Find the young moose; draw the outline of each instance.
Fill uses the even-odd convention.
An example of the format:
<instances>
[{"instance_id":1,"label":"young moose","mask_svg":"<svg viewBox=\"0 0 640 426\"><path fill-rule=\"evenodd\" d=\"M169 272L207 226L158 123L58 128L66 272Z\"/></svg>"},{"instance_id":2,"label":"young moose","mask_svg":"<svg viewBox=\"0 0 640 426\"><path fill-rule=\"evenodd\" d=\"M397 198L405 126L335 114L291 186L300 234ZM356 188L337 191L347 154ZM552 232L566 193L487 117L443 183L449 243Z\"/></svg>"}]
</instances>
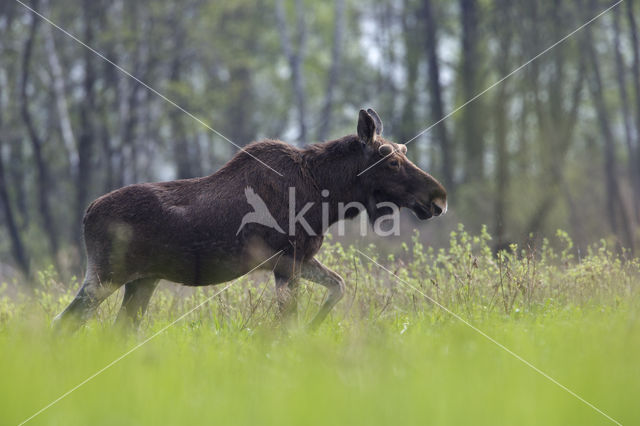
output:
<instances>
[{"instance_id":1,"label":"young moose","mask_svg":"<svg viewBox=\"0 0 640 426\"><path fill-rule=\"evenodd\" d=\"M345 293L344 279L314 258L322 243L324 228L340 219L340 209L348 203L361 202L373 222L387 211L376 206L383 201L411 209L422 220L447 212L446 191L438 181L412 163L406 156L406 147L381 138L382 122L374 110L359 111L357 134L299 149L280 141L268 140L251 144L237 154L217 172L207 177L157 183L134 184L114 191L97 199L88 207L83 221L84 237L88 261L84 282L74 300L56 319L56 324L74 328L83 323L108 296L125 284L125 292L118 321L137 324L145 311L159 279L164 279L191 286L201 286L227 282L243 275L257 267L273 270L280 312L284 318L296 311L296 291L300 277L327 287L328 296L310 325L318 326ZM241 219L254 208L248 203L249 194L264 201L276 223L270 226ZM294 203L296 215L304 210L304 224L289 212L289 202ZM360 210L350 209L342 213L348 218L356 216ZM259 162L256 158L279 172L280 176ZM295 202L289 199L294 190Z\"/></svg>"}]
</instances>

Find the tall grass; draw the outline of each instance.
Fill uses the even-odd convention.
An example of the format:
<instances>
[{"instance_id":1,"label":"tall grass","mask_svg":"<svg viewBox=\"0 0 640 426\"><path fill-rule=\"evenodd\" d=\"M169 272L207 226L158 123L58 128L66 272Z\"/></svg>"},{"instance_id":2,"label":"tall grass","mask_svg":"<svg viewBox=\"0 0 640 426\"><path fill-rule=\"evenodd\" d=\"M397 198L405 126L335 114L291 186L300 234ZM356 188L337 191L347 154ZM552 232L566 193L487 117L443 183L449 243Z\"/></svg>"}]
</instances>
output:
<instances>
[{"instance_id":1,"label":"tall grass","mask_svg":"<svg viewBox=\"0 0 640 426\"><path fill-rule=\"evenodd\" d=\"M412 244L403 244L401 253L381 259L375 246L361 247L343 245L328 238L319 255L321 261L344 277L347 283L347 294L332 314L332 322L344 324L385 322L408 314L446 320L448 315L411 287L417 288L430 298L469 319L477 319L494 315L513 317L548 313L552 309L614 308L623 300L636 298L640 287L640 259L617 253L610 249L604 241L580 255L574 252L572 241L564 231L558 231L553 245L545 239L540 247L519 248L515 245L496 254L490 249L491 236L484 230L478 235L469 235L460 224L457 232L452 232L448 249L434 250L421 244L417 234L412 239ZM276 307L271 274L259 272L239 279L206 308L187 319L193 324L205 322L214 328L251 329L266 324L270 327L276 319ZM45 322L61 311L72 299L80 283L75 276L70 283L61 283L53 269L38 271L35 294L7 292L7 283L0 284L0 327L5 327L14 319L38 317ZM187 288L164 282L153 296L145 327L149 327L152 323L168 321L200 303L217 291L219 287ZM302 320L311 318L325 294L323 287L311 284L301 286L300 307ZM117 312L122 295L122 290L104 303L98 313L94 326L108 327ZM376 263L393 272L396 278Z\"/></svg>"},{"instance_id":2,"label":"tall grass","mask_svg":"<svg viewBox=\"0 0 640 426\"><path fill-rule=\"evenodd\" d=\"M497 254L491 251L489 234L470 235L461 227L452 234L448 249L436 251L421 245L417 236L396 255L380 259L375 247L346 247L329 239L320 254L322 262L342 275L348 283L348 293L318 332L282 331L277 322L272 278L264 272L239 279L232 287L32 420L31 424L83 425L88 424L570 424L611 424L610 420L549 381L403 283L416 288L482 330L623 424L640 424L637 396L640 392L640 335L639 308L640 261L611 251L604 242L583 253L576 253L567 234L558 231L554 245L546 241L539 247L515 247ZM72 299L79 280L65 285L50 269L39 272L35 294L16 292L14 287L4 283L0 302L0 424L17 424L214 293L217 287L194 289L165 284L154 296L147 316L138 333L120 334L111 327L121 295L111 297L83 330L72 336L52 336L48 322ZM325 294L320 286L302 285L300 297L300 321L311 318ZM360 254L359 250L397 275L398 279Z\"/></svg>"}]
</instances>

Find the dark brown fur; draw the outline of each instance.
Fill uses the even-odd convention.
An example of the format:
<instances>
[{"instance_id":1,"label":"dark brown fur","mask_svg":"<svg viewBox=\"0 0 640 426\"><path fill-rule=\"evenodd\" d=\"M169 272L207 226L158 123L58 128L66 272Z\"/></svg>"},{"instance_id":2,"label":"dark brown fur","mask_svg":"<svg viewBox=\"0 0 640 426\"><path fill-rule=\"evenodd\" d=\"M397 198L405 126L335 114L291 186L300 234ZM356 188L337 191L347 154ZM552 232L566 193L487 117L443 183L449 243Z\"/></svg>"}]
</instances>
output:
<instances>
[{"instance_id":1,"label":"dark brown fur","mask_svg":"<svg viewBox=\"0 0 640 426\"><path fill-rule=\"evenodd\" d=\"M420 218L425 219L446 209L446 192L439 183L408 160L402 147L381 138L381 123L374 111L360 112L357 134L299 149L277 140L267 140L249 145L217 172L207 177L166 182L137 184L118 189L97 199L88 207L83 223L88 262L84 284L76 298L58 318L72 317L84 321L100 302L119 287L127 284L120 319L137 321L144 312L158 279L164 279L192 286L218 284L242 276L275 253L282 252L261 267L274 270L282 314L295 311L295 291L299 277L309 279L327 287L331 293L313 322L318 325L344 292L344 281L313 258L322 244L321 204L329 202L330 224L338 220L338 203L357 201L365 205L371 220L381 213L374 208L377 202L390 201L412 209ZM265 201L282 230L289 231L289 187L296 188L296 212L309 201L315 204L304 216L317 235L309 235L299 224L293 237L259 224L249 223L236 235L242 217L252 210L244 195L245 187L250 187ZM361 172L384 156L378 148L385 143L397 150L382 162L359 176ZM252 157L256 157L283 175L279 176ZM322 189L330 190L328 198L321 195ZM359 213L353 208L351 217Z\"/></svg>"}]
</instances>

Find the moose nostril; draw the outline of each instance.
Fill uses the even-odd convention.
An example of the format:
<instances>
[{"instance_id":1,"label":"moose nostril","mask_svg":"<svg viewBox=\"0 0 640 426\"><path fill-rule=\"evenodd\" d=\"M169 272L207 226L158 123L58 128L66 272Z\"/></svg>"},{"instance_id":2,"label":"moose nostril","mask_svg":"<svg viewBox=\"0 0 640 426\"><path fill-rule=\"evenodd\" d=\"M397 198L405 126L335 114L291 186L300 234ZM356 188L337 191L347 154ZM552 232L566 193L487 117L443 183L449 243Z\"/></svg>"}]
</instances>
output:
<instances>
[{"instance_id":1,"label":"moose nostril","mask_svg":"<svg viewBox=\"0 0 640 426\"><path fill-rule=\"evenodd\" d=\"M441 212L443 211L441 207L440 207L435 203L431 203L432 205L434 215L438 216L443 213Z\"/></svg>"}]
</instances>

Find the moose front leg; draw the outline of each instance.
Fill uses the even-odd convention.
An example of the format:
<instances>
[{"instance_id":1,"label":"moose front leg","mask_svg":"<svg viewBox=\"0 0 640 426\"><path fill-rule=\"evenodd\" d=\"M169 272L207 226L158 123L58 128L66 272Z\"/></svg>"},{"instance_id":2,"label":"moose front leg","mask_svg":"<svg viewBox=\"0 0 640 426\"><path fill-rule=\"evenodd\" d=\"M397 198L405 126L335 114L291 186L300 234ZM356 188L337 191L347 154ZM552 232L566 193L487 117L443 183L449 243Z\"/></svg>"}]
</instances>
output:
<instances>
[{"instance_id":1,"label":"moose front leg","mask_svg":"<svg viewBox=\"0 0 640 426\"><path fill-rule=\"evenodd\" d=\"M310 328L314 329L318 327L338 301L343 297L345 290L345 283L342 277L322 264L322 263L315 259L303 263L301 270L301 277L308 280L321 285L328 289L328 295L320 309L310 324Z\"/></svg>"},{"instance_id":2,"label":"moose front leg","mask_svg":"<svg viewBox=\"0 0 640 426\"><path fill-rule=\"evenodd\" d=\"M274 272L276 285L276 296L280 315L282 320L285 321L292 319L296 320L297 314L297 302L299 278L296 274L283 274L276 272L275 274Z\"/></svg>"}]
</instances>

